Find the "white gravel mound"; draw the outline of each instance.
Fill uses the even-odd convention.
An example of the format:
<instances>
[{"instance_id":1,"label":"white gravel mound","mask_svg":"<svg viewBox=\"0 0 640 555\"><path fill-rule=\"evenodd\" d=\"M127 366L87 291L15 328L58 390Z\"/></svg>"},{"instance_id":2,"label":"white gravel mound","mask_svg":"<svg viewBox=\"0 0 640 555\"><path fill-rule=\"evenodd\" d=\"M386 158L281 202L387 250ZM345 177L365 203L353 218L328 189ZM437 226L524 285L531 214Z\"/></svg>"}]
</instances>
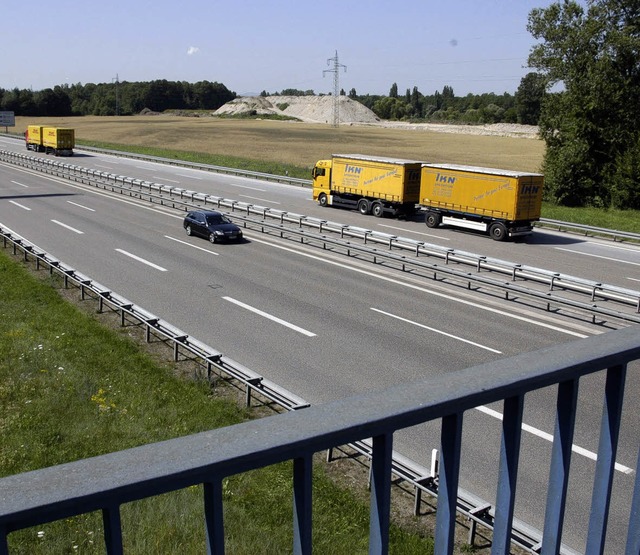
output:
<instances>
[{"instance_id":1,"label":"white gravel mound","mask_svg":"<svg viewBox=\"0 0 640 555\"><path fill-rule=\"evenodd\" d=\"M414 123L380 120L375 113L360 103L345 96L339 96L339 125L374 126L420 131L513 137L539 139L537 126L502 123L481 125L466 125L430 123ZM303 122L312 123L332 124L334 120L334 96L262 96L240 97L232 100L215 111L213 115L235 115L239 114L272 115L280 115L295 118Z\"/></svg>"},{"instance_id":2,"label":"white gravel mound","mask_svg":"<svg viewBox=\"0 0 640 555\"><path fill-rule=\"evenodd\" d=\"M214 112L214 115L234 115L254 112L258 115L280 115L295 118L308 123L333 123L334 96L270 96L264 97L258 96L256 97L239 97L227 103ZM360 103L345 96L339 96L339 115L340 123L374 123L380 121L376 114Z\"/></svg>"}]
</instances>

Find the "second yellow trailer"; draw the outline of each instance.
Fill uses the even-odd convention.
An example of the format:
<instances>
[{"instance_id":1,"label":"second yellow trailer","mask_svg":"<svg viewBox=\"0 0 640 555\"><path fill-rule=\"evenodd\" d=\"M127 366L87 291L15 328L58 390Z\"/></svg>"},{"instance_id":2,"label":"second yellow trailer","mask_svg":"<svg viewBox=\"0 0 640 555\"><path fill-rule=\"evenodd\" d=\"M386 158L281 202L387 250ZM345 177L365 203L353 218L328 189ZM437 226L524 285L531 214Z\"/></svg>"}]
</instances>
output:
<instances>
[{"instance_id":1,"label":"second yellow trailer","mask_svg":"<svg viewBox=\"0 0 640 555\"><path fill-rule=\"evenodd\" d=\"M516 237L531 234L533 227L533 222L540 219L544 178L541 174L453 164L422 164L419 206L425 213L425 221L428 227L437 227L441 223L484 232L499 241L511 237Z\"/></svg>"}]
</instances>

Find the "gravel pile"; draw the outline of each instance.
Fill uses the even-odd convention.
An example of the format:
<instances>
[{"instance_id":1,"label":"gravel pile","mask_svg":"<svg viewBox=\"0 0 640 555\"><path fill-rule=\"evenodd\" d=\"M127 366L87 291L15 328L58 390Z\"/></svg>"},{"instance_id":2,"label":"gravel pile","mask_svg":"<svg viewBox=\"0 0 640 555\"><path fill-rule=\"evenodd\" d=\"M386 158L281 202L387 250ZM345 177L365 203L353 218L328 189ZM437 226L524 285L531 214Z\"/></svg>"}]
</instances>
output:
<instances>
[{"instance_id":1,"label":"gravel pile","mask_svg":"<svg viewBox=\"0 0 640 555\"><path fill-rule=\"evenodd\" d=\"M213 115L233 115L254 112L258 115L281 115L299 119L301 121L311 123L333 123L334 96L273 96L259 97L243 97L237 98L219 108ZM360 103L345 96L339 96L339 117L341 123L375 123L381 120L370 110Z\"/></svg>"},{"instance_id":2,"label":"gravel pile","mask_svg":"<svg viewBox=\"0 0 640 555\"><path fill-rule=\"evenodd\" d=\"M365 126L376 126L389 128L450 133L516 137L538 139L538 126L500 123L485 125L467 125L397 122L380 120L375 113L360 103L345 96L339 96L339 115L340 125ZM307 123L333 123L334 96L258 96L256 97L239 97L219 108L213 115L235 115L239 114L276 115L291 117Z\"/></svg>"}]
</instances>

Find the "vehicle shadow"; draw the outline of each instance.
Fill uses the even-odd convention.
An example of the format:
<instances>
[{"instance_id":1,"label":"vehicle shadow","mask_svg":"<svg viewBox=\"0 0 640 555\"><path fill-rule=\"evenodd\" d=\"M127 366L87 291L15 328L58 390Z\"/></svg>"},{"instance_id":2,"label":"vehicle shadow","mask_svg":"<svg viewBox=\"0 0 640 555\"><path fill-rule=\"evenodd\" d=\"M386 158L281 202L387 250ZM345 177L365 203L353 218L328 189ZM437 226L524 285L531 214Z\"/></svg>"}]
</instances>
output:
<instances>
[{"instance_id":1,"label":"vehicle shadow","mask_svg":"<svg viewBox=\"0 0 640 555\"><path fill-rule=\"evenodd\" d=\"M24 194L4 195L0 195L0 199L17 199L40 198L60 197L73 196L78 196L78 193L52 193L50 194Z\"/></svg>"}]
</instances>

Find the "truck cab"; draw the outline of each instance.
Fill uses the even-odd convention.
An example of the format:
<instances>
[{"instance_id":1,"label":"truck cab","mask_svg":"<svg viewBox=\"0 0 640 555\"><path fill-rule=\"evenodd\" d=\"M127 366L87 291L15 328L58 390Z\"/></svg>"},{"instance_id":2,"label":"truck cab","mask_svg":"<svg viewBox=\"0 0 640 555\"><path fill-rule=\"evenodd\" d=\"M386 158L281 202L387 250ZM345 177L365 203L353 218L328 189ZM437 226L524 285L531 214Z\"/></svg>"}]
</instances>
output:
<instances>
[{"instance_id":1,"label":"truck cab","mask_svg":"<svg viewBox=\"0 0 640 555\"><path fill-rule=\"evenodd\" d=\"M321 206L326 206L330 204L331 188L331 176L332 160L321 160L317 162L312 171L313 183L313 200L318 201Z\"/></svg>"}]
</instances>

